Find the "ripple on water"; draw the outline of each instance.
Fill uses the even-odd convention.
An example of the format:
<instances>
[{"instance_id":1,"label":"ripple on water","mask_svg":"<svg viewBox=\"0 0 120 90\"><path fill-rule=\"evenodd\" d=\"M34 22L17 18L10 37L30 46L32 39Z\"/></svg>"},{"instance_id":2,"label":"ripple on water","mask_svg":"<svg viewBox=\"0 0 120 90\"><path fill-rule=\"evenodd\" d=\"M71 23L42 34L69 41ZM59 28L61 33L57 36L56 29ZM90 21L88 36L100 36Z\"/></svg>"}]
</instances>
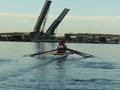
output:
<instances>
[{"instance_id":1,"label":"ripple on water","mask_svg":"<svg viewBox=\"0 0 120 90\"><path fill-rule=\"evenodd\" d=\"M12 59L4 58L0 58L0 65L8 63L12 61Z\"/></svg>"},{"instance_id":2,"label":"ripple on water","mask_svg":"<svg viewBox=\"0 0 120 90\"><path fill-rule=\"evenodd\" d=\"M69 87L72 86L70 87L75 86L77 86L73 88L75 89L79 88L80 90L82 88L84 90L85 88L88 89L88 88L91 89L95 89L96 88L101 90L101 89L105 90L106 88L107 90L110 89L111 90L112 88L116 89L114 88L120 88L119 83L120 85L120 81L118 80L107 79L99 78L93 78L89 79L85 79L87 80L79 79L74 79L68 82L69 84L68 83Z\"/></svg>"},{"instance_id":3,"label":"ripple on water","mask_svg":"<svg viewBox=\"0 0 120 90\"><path fill-rule=\"evenodd\" d=\"M116 69L116 64L111 62L86 62L82 61L76 66L84 68L89 68L102 69Z\"/></svg>"}]
</instances>

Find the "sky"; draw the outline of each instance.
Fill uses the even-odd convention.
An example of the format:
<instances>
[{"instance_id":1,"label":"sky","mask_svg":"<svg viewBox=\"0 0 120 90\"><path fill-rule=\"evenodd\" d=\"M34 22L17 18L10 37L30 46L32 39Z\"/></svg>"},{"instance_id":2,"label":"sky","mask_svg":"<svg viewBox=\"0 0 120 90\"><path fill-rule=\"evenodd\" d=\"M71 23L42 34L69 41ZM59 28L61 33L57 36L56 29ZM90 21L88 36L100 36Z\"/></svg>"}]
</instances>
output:
<instances>
[{"instance_id":1,"label":"sky","mask_svg":"<svg viewBox=\"0 0 120 90\"><path fill-rule=\"evenodd\" d=\"M50 8L49 15L48 13L47 23L45 28L45 32L52 23L64 9L65 8L69 8L70 10L68 13L57 28L56 30L56 34L59 35L64 35L64 33L93 33L112 34L120 34L120 0L51 0L52 2ZM0 33L3 32L32 32L36 23L38 17L46 0L0 0Z\"/></svg>"}]
</instances>

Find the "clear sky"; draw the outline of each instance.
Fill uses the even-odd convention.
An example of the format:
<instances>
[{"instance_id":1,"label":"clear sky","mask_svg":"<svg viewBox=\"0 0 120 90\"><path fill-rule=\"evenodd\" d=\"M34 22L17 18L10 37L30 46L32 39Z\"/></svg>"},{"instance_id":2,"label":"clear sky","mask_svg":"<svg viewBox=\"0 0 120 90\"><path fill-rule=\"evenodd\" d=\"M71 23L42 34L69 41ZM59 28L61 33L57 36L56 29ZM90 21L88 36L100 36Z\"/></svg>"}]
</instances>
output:
<instances>
[{"instance_id":1,"label":"clear sky","mask_svg":"<svg viewBox=\"0 0 120 90\"><path fill-rule=\"evenodd\" d=\"M62 11L65 8L69 8L70 10L66 17L64 19L60 24L57 29L57 35L62 35L65 33L95 33L114 34L120 34L120 0L50 0L52 1L49 14L47 21L47 24L45 29L47 29L50 25L57 17ZM0 32L29 32L33 31L33 29L36 23L38 17L43 6L45 2L45 0L0 0Z\"/></svg>"}]
</instances>

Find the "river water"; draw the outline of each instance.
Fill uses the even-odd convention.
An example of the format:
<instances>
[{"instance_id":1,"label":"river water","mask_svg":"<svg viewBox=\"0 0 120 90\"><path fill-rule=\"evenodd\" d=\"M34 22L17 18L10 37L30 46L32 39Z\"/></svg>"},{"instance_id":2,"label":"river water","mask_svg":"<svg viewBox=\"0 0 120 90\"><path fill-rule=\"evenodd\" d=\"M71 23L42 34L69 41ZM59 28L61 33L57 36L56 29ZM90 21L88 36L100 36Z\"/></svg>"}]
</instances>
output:
<instances>
[{"instance_id":1,"label":"river water","mask_svg":"<svg viewBox=\"0 0 120 90\"><path fill-rule=\"evenodd\" d=\"M45 51L53 49L57 46L57 43L43 43L23 42L0 42L0 90L55 90L53 89L62 90L77 90L75 89L82 90L99 90L97 89L104 90L120 90L120 45L118 44L91 44L71 43L67 43L67 47L74 49L88 53L94 55L94 57L85 59L80 56L76 55L70 55L66 58L58 60L54 60L53 57L49 57L46 55L39 55L34 57L30 57L29 55L40 51Z\"/></svg>"}]
</instances>

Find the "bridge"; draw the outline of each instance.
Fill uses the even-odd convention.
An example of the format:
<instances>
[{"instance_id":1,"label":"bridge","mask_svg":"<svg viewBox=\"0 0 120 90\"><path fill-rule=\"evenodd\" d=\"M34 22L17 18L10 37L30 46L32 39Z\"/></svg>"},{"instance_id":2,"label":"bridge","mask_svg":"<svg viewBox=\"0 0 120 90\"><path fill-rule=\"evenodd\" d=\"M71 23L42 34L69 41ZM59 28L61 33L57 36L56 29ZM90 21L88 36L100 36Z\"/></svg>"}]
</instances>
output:
<instances>
[{"instance_id":1,"label":"bridge","mask_svg":"<svg viewBox=\"0 0 120 90\"><path fill-rule=\"evenodd\" d=\"M32 41L57 41L57 38L55 36L55 31L58 26L64 18L70 9L65 8L62 12L57 18L57 19L54 20L54 21L46 31L45 33L44 31L45 27L48 14L50 7L52 1L50 0L46 0L46 1L38 18L34 28L33 32L31 33Z\"/></svg>"},{"instance_id":2,"label":"bridge","mask_svg":"<svg viewBox=\"0 0 120 90\"><path fill-rule=\"evenodd\" d=\"M9 32L5 33L0 33L0 41L30 41L30 33L26 32Z\"/></svg>"},{"instance_id":3,"label":"bridge","mask_svg":"<svg viewBox=\"0 0 120 90\"><path fill-rule=\"evenodd\" d=\"M0 36L20 36L25 35L29 35L29 32L8 32L6 33L0 33Z\"/></svg>"},{"instance_id":4,"label":"bridge","mask_svg":"<svg viewBox=\"0 0 120 90\"><path fill-rule=\"evenodd\" d=\"M84 33L76 33L78 34L70 33L66 33L65 35L65 39L70 42L85 42L98 43L119 43L120 41L120 35L110 34L98 34Z\"/></svg>"},{"instance_id":5,"label":"bridge","mask_svg":"<svg viewBox=\"0 0 120 90\"><path fill-rule=\"evenodd\" d=\"M41 12L38 18L34 28L33 31L29 33L25 32L18 32L8 33L10 32L6 33L0 33L0 40L8 40L12 41L10 40L14 41L13 40L17 41L17 40L19 41L23 39L23 37L31 39L33 41L48 41L52 42L53 41L57 41L57 39L55 35L55 30L64 18L68 12L70 10L66 8L62 11L62 13L58 16L57 20L56 18L55 20L46 31L45 33L44 31L45 27L48 14L50 7L52 1L50 0L46 0Z\"/></svg>"}]
</instances>

